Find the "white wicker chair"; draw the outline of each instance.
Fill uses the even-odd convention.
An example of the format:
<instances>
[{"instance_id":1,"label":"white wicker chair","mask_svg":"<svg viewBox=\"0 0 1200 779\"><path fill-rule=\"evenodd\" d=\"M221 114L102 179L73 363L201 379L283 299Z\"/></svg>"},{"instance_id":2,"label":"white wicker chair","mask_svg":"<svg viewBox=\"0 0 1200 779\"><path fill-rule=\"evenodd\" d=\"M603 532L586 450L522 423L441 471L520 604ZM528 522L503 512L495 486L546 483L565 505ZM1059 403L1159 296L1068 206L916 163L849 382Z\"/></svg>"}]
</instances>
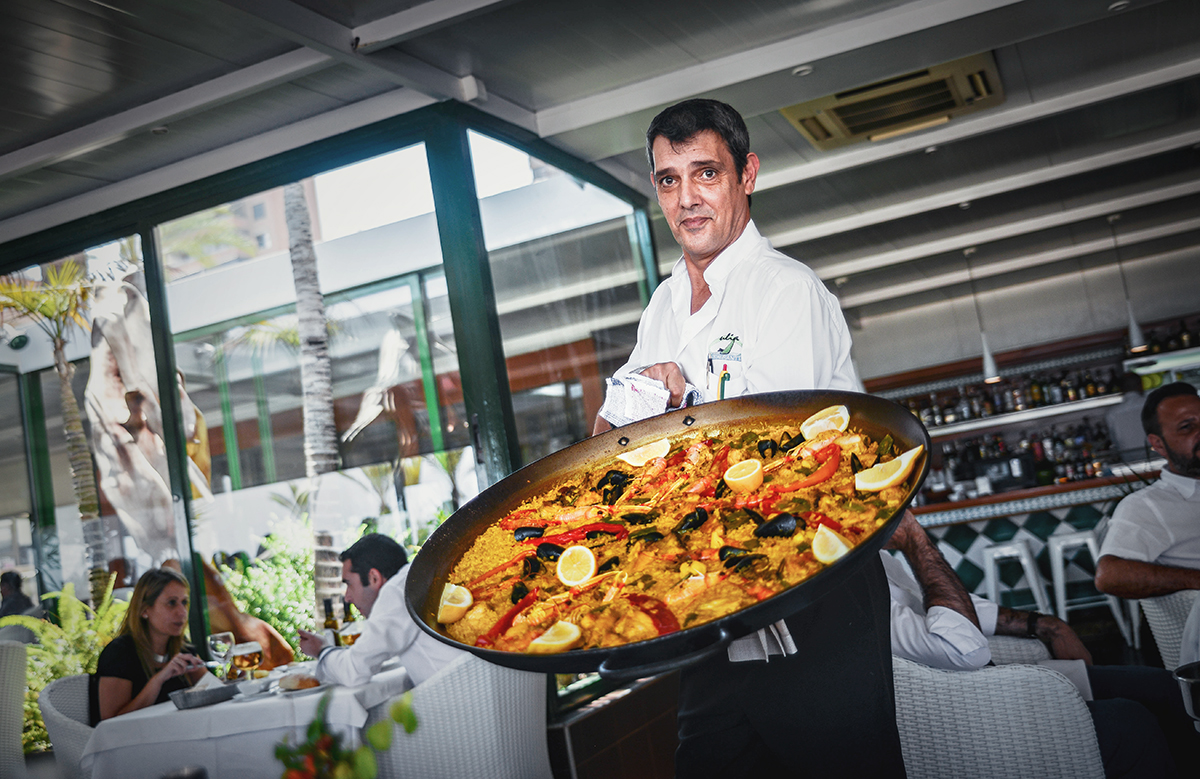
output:
<instances>
[{"instance_id":1,"label":"white wicker chair","mask_svg":"<svg viewBox=\"0 0 1200 779\"><path fill-rule=\"evenodd\" d=\"M397 727L391 749L379 755L379 779L410 777L428 779L552 779L546 740L546 676L496 666L467 653L412 690L418 728L410 735ZM390 701L371 709L368 725L388 716Z\"/></svg>"},{"instance_id":2,"label":"white wicker chair","mask_svg":"<svg viewBox=\"0 0 1200 779\"><path fill-rule=\"evenodd\" d=\"M1040 661L1051 659L1052 655L1044 643L1037 639L1011 636L1002 636L992 635L988 640L993 662L997 665L1017 663L1036 664Z\"/></svg>"},{"instance_id":3,"label":"white wicker chair","mask_svg":"<svg viewBox=\"0 0 1200 779\"><path fill-rule=\"evenodd\" d=\"M88 725L88 675L82 674L58 679L47 686L39 695L39 705L54 752L60 775L64 779L87 779L91 775L81 769L80 762L83 751L94 729Z\"/></svg>"},{"instance_id":4,"label":"white wicker chair","mask_svg":"<svg viewBox=\"0 0 1200 779\"><path fill-rule=\"evenodd\" d=\"M23 702L26 690L26 648L24 643L13 641L0 641L0 776L13 779L25 779L27 775L21 737L23 726Z\"/></svg>"},{"instance_id":5,"label":"white wicker chair","mask_svg":"<svg viewBox=\"0 0 1200 779\"><path fill-rule=\"evenodd\" d=\"M1183 590L1169 595L1153 598L1141 599L1140 603L1166 668L1173 671L1179 664L1179 656L1184 626L1196 597L1200 594L1200 590Z\"/></svg>"},{"instance_id":6,"label":"white wicker chair","mask_svg":"<svg viewBox=\"0 0 1200 779\"><path fill-rule=\"evenodd\" d=\"M943 671L893 656L897 718L906 768L910 779L1068 779L1100 779L1105 776L1091 715L1075 686L1062 675L1043 666L1018 664L987 667L974 671Z\"/></svg>"}]
</instances>

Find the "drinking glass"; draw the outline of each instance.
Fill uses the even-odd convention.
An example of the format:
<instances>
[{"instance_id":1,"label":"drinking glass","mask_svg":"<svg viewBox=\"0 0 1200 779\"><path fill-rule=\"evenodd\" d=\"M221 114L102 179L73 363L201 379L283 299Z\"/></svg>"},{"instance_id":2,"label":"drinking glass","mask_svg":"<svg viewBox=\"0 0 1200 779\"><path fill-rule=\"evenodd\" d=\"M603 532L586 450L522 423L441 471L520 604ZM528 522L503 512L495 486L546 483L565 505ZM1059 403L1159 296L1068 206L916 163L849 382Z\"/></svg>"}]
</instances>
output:
<instances>
[{"instance_id":1,"label":"drinking glass","mask_svg":"<svg viewBox=\"0 0 1200 779\"><path fill-rule=\"evenodd\" d=\"M227 678L230 655L235 643L235 638L231 632L218 632L208 636L208 646L211 659L217 662L217 668L221 671L217 675L223 679Z\"/></svg>"},{"instance_id":2,"label":"drinking glass","mask_svg":"<svg viewBox=\"0 0 1200 779\"><path fill-rule=\"evenodd\" d=\"M363 628L362 623L358 621L354 621L342 628L339 634L342 646L352 646L358 639L361 634Z\"/></svg>"},{"instance_id":3,"label":"drinking glass","mask_svg":"<svg viewBox=\"0 0 1200 779\"><path fill-rule=\"evenodd\" d=\"M260 665L263 659L263 652L260 644L255 641L236 644L232 650L232 666L231 673L237 672L238 678L253 679L252 671Z\"/></svg>"}]
</instances>

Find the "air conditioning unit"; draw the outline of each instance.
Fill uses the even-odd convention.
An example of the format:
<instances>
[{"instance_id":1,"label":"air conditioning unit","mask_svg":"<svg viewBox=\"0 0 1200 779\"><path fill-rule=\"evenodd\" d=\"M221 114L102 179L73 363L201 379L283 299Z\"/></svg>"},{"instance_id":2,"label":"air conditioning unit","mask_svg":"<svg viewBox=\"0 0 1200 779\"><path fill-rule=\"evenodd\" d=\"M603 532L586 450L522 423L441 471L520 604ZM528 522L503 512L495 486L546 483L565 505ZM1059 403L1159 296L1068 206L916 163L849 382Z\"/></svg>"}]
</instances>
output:
<instances>
[{"instance_id":1,"label":"air conditioning unit","mask_svg":"<svg viewBox=\"0 0 1200 779\"><path fill-rule=\"evenodd\" d=\"M1004 100L1004 92L992 53L987 52L781 109L783 116L818 149L825 150L865 140L878 141L945 123L958 116L1000 105Z\"/></svg>"}]
</instances>

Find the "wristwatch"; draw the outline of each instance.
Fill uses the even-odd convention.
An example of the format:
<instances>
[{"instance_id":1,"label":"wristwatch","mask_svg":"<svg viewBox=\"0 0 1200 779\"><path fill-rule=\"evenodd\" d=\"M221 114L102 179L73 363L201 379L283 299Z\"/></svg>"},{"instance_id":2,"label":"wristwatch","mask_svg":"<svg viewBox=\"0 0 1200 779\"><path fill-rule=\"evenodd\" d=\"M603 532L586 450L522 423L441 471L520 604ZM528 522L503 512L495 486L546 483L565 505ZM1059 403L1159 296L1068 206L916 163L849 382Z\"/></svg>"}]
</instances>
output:
<instances>
[{"instance_id":1,"label":"wristwatch","mask_svg":"<svg viewBox=\"0 0 1200 779\"><path fill-rule=\"evenodd\" d=\"M1026 635L1030 638L1038 638L1037 629L1037 625L1041 614L1035 611L1030 611L1027 616Z\"/></svg>"}]
</instances>

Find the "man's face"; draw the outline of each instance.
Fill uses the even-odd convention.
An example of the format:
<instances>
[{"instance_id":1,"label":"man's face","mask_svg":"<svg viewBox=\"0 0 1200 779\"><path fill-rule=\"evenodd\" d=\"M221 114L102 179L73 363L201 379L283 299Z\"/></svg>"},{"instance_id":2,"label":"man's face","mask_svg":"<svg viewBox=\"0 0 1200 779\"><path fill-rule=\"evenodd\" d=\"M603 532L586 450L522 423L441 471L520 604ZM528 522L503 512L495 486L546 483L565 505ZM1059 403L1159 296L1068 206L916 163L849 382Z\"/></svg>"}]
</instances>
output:
<instances>
[{"instance_id":1,"label":"man's face","mask_svg":"<svg viewBox=\"0 0 1200 779\"><path fill-rule=\"evenodd\" d=\"M0 599L6 599L10 597L15 592L14 588L10 587L7 583L0 583Z\"/></svg>"},{"instance_id":2,"label":"man's face","mask_svg":"<svg viewBox=\"0 0 1200 779\"><path fill-rule=\"evenodd\" d=\"M354 605L365 617L369 617L374 603L378 597L379 591L385 581L376 569L371 569L364 582L359 575L351 570L351 560L344 560L342 567L342 579L345 586L344 602Z\"/></svg>"},{"instance_id":3,"label":"man's face","mask_svg":"<svg viewBox=\"0 0 1200 779\"><path fill-rule=\"evenodd\" d=\"M1169 469L1178 474L1200 479L1200 396L1173 396L1162 401L1157 408L1158 419L1163 432L1161 436L1150 434L1149 439L1152 449L1167 459Z\"/></svg>"},{"instance_id":4,"label":"man's face","mask_svg":"<svg viewBox=\"0 0 1200 779\"><path fill-rule=\"evenodd\" d=\"M716 132L705 130L676 146L660 135L652 144L654 163L652 179L659 203L675 238L682 248L685 258L702 270L722 251L739 237L750 219L748 196L753 192L759 163L756 155L750 153L740 180L729 148Z\"/></svg>"}]
</instances>

